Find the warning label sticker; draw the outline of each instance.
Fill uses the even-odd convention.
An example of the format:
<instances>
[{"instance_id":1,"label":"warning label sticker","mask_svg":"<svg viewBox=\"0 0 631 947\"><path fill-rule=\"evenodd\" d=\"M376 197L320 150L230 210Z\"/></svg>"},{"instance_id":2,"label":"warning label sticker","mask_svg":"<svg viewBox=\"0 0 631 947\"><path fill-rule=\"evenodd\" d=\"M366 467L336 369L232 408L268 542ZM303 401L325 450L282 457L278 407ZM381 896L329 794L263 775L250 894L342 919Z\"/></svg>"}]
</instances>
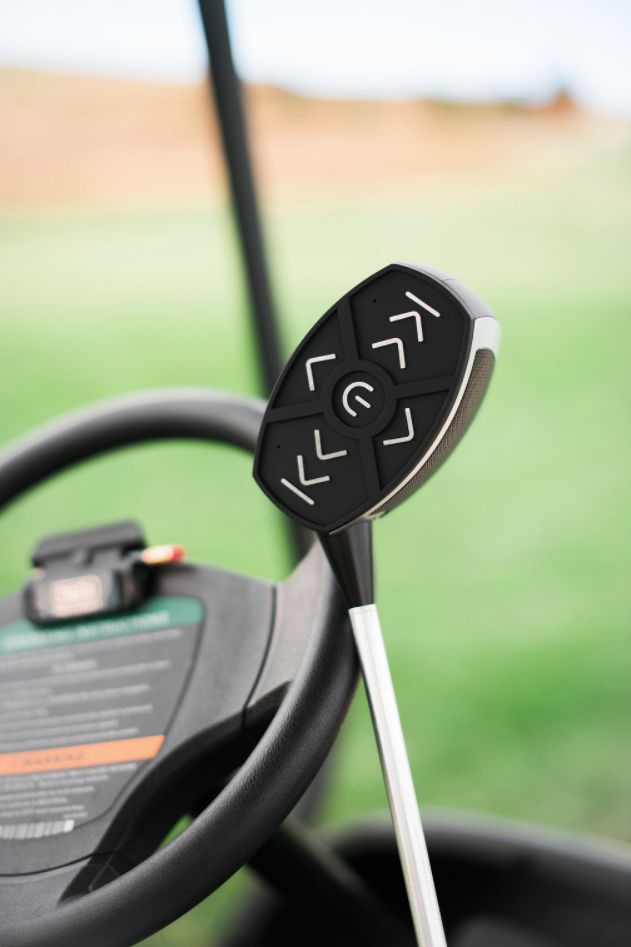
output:
<instances>
[{"instance_id":1,"label":"warning label sticker","mask_svg":"<svg viewBox=\"0 0 631 947\"><path fill-rule=\"evenodd\" d=\"M0 840L44 838L72 831L78 825L103 813L144 762L157 756L192 666L203 615L202 603L190 597L156 597L128 615L73 623L44 630L23 619L0 628Z\"/></svg>"}]
</instances>

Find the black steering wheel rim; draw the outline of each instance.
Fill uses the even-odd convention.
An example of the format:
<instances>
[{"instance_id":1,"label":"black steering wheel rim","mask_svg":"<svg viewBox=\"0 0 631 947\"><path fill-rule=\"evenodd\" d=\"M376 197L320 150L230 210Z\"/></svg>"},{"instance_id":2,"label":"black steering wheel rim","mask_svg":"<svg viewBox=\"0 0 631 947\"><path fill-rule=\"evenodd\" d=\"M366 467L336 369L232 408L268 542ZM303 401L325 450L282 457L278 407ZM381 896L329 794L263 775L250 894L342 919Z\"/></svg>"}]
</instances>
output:
<instances>
[{"instance_id":1,"label":"black steering wheel rim","mask_svg":"<svg viewBox=\"0 0 631 947\"><path fill-rule=\"evenodd\" d=\"M0 452L0 510L46 479L80 462L133 444L170 439L198 439L222 442L250 452L254 451L265 404L261 399L240 396L202 388L176 388L149 390L108 399L83 409L70 412L57 419L47 423L15 441Z\"/></svg>"},{"instance_id":2,"label":"black steering wheel rim","mask_svg":"<svg viewBox=\"0 0 631 947\"><path fill-rule=\"evenodd\" d=\"M323 763L339 731L356 687L358 668L348 626L340 627L343 607L324 556L316 546L309 554L323 592L319 600L323 612L314 619L315 632L295 679L255 749L226 786L181 835L122 876L95 891L61 903L48 917L31 918L5 929L0 919L0 943L17 947L65 947L69 944L89 943L94 947L133 944L174 920L222 884L263 844L298 802ZM264 406L262 401L203 389L157 390L113 399L46 425L0 452L0 510L39 483L77 463L115 449L147 441L188 438L218 441L253 451Z\"/></svg>"}]
</instances>

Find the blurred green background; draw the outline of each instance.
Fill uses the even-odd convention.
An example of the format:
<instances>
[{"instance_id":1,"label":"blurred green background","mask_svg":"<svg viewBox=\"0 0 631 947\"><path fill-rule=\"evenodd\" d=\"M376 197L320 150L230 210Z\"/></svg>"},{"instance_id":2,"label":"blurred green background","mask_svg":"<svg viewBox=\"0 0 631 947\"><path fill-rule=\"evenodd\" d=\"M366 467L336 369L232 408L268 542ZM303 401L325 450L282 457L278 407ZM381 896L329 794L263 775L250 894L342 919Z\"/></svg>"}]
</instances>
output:
<instances>
[{"instance_id":1,"label":"blurred green background","mask_svg":"<svg viewBox=\"0 0 631 947\"><path fill-rule=\"evenodd\" d=\"M629 569L631 336L631 135L585 135L557 161L527 162L512 175L419 176L412 190L380 183L371 193L324 188L320 197L268 201L266 220L288 351L331 302L364 276L392 259L416 259L453 271L479 291L502 321L503 341L495 378L475 425L446 467L411 501L376 526L378 585L383 621L420 798L424 805L482 811L631 841ZM155 386L204 385L256 393L256 371L230 216L225 200L185 196L150 204L47 206L5 204L0 217L1 324L0 335L0 442L4 443L60 412L114 394ZM251 481L249 458L223 448L175 444L138 448L65 475L16 504L0 520L0 594L7 594L22 584L33 542L43 534L134 515L143 523L151 541L183 541L191 556L245 572L280 578L290 568L278 516ZM385 804L366 703L360 694L340 740L334 786L324 819L336 823ZM241 874L208 902L146 943L156 947L208 945L227 922L238 892L250 882Z\"/></svg>"},{"instance_id":2,"label":"blurred green background","mask_svg":"<svg viewBox=\"0 0 631 947\"><path fill-rule=\"evenodd\" d=\"M341 291L387 260L410 256L444 265L478 288L503 322L502 354L489 395L473 429L443 471L404 507L377 525L379 597L419 791L425 804L482 810L631 840L629 573L628 544L631 460L628 433L631 286L626 251L629 246L631 190L627 155L586 157L567 173L525 181L506 192L442 194L374 207L332 206L270 213L270 229L289 347ZM255 391L253 360L225 210L207 209L70 215L5 214L0 225L4 323L0 380L2 442L61 411L112 394L150 386L205 384L242 392ZM139 517L153 541L182 540L192 556L255 574L282 576L288 567L277 517L250 480L250 460L227 450L172 445L138 449L67 474L9 510L2 518L1 592L8 593L21 583L34 539L47 532L128 516ZM328 818L337 821L384 804L366 706L359 698L343 737ZM203 943L209 905L152 940L154 944Z\"/></svg>"}]
</instances>

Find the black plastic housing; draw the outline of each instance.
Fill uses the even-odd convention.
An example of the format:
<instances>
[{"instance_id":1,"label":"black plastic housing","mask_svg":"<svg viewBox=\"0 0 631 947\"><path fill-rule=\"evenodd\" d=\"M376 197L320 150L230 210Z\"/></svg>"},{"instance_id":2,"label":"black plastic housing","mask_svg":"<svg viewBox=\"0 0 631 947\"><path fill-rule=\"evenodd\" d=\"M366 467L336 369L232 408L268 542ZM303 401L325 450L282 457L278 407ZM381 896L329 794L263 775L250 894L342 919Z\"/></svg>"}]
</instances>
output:
<instances>
[{"instance_id":1,"label":"black plastic housing","mask_svg":"<svg viewBox=\"0 0 631 947\"><path fill-rule=\"evenodd\" d=\"M434 270L405 264L391 264L350 290L317 322L295 351L273 390L261 427L254 464L254 477L270 499L294 520L321 533L335 533L364 518L371 519L392 509L402 488L416 489L451 451L468 426L484 394L494 364L494 351L479 346L473 329L480 318L497 327L488 307L460 282ZM461 403L467 408L455 417Z\"/></svg>"}]
</instances>

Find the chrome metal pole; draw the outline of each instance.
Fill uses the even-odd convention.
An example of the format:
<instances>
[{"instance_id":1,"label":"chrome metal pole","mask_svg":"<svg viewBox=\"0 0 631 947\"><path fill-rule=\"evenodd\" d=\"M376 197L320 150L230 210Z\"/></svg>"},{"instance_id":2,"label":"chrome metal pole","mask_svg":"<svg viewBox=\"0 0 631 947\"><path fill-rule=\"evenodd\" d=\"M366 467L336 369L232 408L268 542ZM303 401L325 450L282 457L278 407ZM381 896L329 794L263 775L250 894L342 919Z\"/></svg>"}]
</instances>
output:
<instances>
[{"instance_id":1,"label":"chrome metal pole","mask_svg":"<svg viewBox=\"0 0 631 947\"><path fill-rule=\"evenodd\" d=\"M377 608L374 603L350 608L349 613L354 636L359 655L374 726L415 931L420 947L447 947L407 752Z\"/></svg>"}]
</instances>

